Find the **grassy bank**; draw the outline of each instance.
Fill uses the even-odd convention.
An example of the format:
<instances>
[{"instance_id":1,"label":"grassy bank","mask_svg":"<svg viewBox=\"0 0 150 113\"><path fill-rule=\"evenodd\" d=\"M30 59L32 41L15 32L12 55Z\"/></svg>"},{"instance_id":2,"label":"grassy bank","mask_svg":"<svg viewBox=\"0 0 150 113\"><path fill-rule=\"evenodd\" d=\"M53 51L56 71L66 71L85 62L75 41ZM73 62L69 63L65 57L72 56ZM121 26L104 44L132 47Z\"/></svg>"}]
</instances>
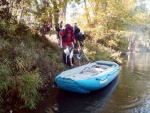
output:
<instances>
[{"instance_id":1,"label":"grassy bank","mask_svg":"<svg viewBox=\"0 0 150 113\"><path fill-rule=\"evenodd\" d=\"M60 49L54 44L50 42L44 37L40 37L37 33L35 30L35 32L31 29L22 23L18 25L14 24L10 26L11 23L7 21L2 21L0 27L1 25L0 32L1 30L0 41L0 53L1 51L0 58L0 96L1 108L3 105L3 107L6 111L10 109L12 108L10 107L16 107L20 108L23 107L27 107L31 109L35 108L36 104L37 104L41 97L41 93L45 90L47 86L52 84L54 79L54 76L60 72L60 71L65 69L60 56L61 56L61 49Z\"/></svg>"},{"instance_id":2,"label":"grassy bank","mask_svg":"<svg viewBox=\"0 0 150 113\"><path fill-rule=\"evenodd\" d=\"M67 69L62 62L62 49L58 48L57 44L51 43L53 42L48 41L45 35L40 35L34 30L22 23L18 24L11 24L11 21L0 21L0 33L1 31L0 40L0 53L1 51L0 58L0 98L1 108L4 108L1 112L5 111L9 111L14 108L20 109L24 107L34 109L38 103L41 98L42 92L46 91L48 87L54 84L54 79L56 75L62 71ZM98 60L114 60L116 53L111 51L107 48L102 45L95 43L86 39L85 44L84 50L86 55L87 55L91 62ZM88 63L87 59L83 55L82 64ZM117 58L119 58L120 54L116 54Z\"/></svg>"}]
</instances>

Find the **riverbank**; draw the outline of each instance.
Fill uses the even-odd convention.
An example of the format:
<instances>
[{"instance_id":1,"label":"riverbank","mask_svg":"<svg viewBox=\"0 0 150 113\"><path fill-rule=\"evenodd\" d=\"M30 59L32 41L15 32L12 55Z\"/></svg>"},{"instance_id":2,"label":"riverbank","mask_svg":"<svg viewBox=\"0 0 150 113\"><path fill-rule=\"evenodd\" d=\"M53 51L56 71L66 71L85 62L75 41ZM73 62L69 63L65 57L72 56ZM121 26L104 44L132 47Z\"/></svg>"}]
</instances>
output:
<instances>
[{"instance_id":1,"label":"riverbank","mask_svg":"<svg viewBox=\"0 0 150 113\"><path fill-rule=\"evenodd\" d=\"M25 108L32 109L36 108L38 104L42 97L45 97L45 93L49 91L48 89L55 87L54 80L55 76L62 71L67 69L63 63L62 60L62 49L58 47L58 40L54 31L52 32L54 33L48 33L43 36L38 36L40 35L35 33L27 31L29 32L27 33L25 29L24 31L23 31L19 34L18 38L14 37L9 39L9 38L2 37L0 40L1 40L1 52L4 54L1 54L1 59L3 66L1 69L3 72L3 75L8 75L3 77L1 80L3 80L2 83L7 83L6 88L2 95L3 101L4 102L3 107L4 108L2 112L4 111L8 112L13 111L17 109ZM113 60L112 55L113 55L109 49L99 44L96 44L91 41L87 39L85 41L85 45L84 50L90 61L91 62L98 60ZM82 64L87 63L89 62L87 60L83 55ZM4 69L9 69L7 70L4 71Z\"/></svg>"},{"instance_id":2,"label":"riverbank","mask_svg":"<svg viewBox=\"0 0 150 113\"><path fill-rule=\"evenodd\" d=\"M9 26L9 23L5 23L11 28L0 28L4 31L1 33L0 44L0 63L1 61L0 68L0 98L0 112L2 113L9 112L14 109L17 108L28 108L32 109L36 107L37 104L41 98L42 93L46 91L47 87L51 87L54 83L54 78L58 73L67 68L63 65L61 57L62 51L54 41L56 41L55 36L55 34L48 36L51 40L53 39L53 41L49 41L48 42L47 36L48 34L44 36L39 36L39 34L35 31L34 31L24 24L22 23L18 24L16 29L14 30L13 25ZM3 33L5 32L10 32L8 33Z\"/></svg>"},{"instance_id":3,"label":"riverbank","mask_svg":"<svg viewBox=\"0 0 150 113\"><path fill-rule=\"evenodd\" d=\"M128 57L127 62L122 65L118 77L110 84L103 89L92 93L87 95L78 94L72 93L56 88L52 88L47 95L45 95L43 99L38 104L36 109L32 110L26 110L24 109L16 111L15 113L94 113L123 113L134 113L135 111L141 113L149 113L149 105L150 107L149 98L149 94L150 84L149 86L150 76L149 72L150 66L150 53L129 53L127 59Z\"/></svg>"}]
</instances>

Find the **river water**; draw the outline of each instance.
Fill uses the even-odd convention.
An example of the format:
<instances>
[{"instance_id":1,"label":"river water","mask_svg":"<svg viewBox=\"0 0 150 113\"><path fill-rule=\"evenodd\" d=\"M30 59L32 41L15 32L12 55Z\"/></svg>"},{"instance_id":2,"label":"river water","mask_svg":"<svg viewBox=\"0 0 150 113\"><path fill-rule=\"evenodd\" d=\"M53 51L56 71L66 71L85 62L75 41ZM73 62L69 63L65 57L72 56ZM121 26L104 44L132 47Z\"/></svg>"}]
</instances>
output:
<instances>
[{"instance_id":1,"label":"river water","mask_svg":"<svg viewBox=\"0 0 150 113\"><path fill-rule=\"evenodd\" d=\"M113 82L103 89L89 94L76 94L61 90L58 88L53 88L47 93L45 95L42 100L37 107L37 109L30 111L32 110L21 110L15 112L18 113L150 113L150 53L138 54L140 53L129 53L128 56L127 63L123 64L120 68L120 72L118 76Z\"/></svg>"}]
</instances>

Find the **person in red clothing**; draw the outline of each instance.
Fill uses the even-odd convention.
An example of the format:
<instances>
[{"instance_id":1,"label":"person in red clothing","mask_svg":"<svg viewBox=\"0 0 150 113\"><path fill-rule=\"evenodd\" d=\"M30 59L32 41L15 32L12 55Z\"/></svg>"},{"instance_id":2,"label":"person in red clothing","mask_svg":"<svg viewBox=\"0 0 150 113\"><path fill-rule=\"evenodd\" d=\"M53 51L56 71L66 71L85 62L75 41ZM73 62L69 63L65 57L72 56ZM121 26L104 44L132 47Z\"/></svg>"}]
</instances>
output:
<instances>
[{"instance_id":1,"label":"person in red clothing","mask_svg":"<svg viewBox=\"0 0 150 113\"><path fill-rule=\"evenodd\" d=\"M67 23L65 27L67 27L65 29L61 31L61 37L60 35L61 45L64 50L67 46L69 47L73 47L74 46L73 42L75 41L73 31L73 27L68 24Z\"/></svg>"},{"instance_id":2,"label":"person in red clothing","mask_svg":"<svg viewBox=\"0 0 150 113\"><path fill-rule=\"evenodd\" d=\"M74 41L75 41L74 37L73 28L71 25L67 24L65 25L65 29L62 30L60 34L61 47L63 48L63 61L67 66L72 67L74 62L74 59L73 58L69 58L69 55L64 51L69 50L69 51L68 51L70 55L70 49L71 50L72 50L74 46Z\"/></svg>"}]
</instances>

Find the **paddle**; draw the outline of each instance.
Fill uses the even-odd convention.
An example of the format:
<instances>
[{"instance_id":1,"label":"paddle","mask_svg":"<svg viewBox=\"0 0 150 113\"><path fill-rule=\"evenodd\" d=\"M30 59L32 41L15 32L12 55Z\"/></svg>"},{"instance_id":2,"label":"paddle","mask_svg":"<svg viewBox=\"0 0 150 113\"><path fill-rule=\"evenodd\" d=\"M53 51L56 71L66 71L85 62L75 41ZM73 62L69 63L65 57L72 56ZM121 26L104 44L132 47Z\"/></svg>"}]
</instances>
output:
<instances>
[{"instance_id":1,"label":"paddle","mask_svg":"<svg viewBox=\"0 0 150 113\"><path fill-rule=\"evenodd\" d=\"M84 51L83 49L83 53L90 65L90 62L87 56Z\"/></svg>"}]
</instances>

